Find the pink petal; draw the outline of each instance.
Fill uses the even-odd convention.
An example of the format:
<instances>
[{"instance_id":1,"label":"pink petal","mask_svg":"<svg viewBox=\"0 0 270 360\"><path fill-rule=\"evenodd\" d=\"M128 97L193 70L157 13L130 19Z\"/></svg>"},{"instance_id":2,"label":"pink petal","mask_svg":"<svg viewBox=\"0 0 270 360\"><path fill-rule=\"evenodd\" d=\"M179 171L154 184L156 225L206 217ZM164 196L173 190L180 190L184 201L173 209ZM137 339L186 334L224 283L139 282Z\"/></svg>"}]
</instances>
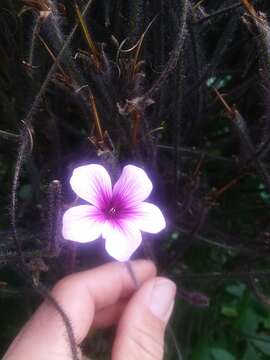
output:
<instances>
[{"instance_id":1,"label":"pink petal","mask_svg":"<svg viewBox=\"0 0 270 360\"><path fill-rule=\"evenodd\" d=\"M103 225L105 221L98 209L93 206L87 205L81 205L79 206L73 207L68 210L64 213L63 220L62 234L64 238L68 240L72 240L77 242L84 243L92 241L98 238L101 234Z\"/></svg>"},{"instance_id":2,"label":"pink petal","mask_svg":"<svg viewBox=\"0 0 270 360\"><path fill-rule=\"evenodd\" d=\"M124 203L126 207L132 207L138 204L146 199L150 194L153 188L152 183L144 170L138 167L130 165L125 166L119 179L114 186L113 191L113 198L121 203Z\"/></svg>"},{"instance_id":3,"label":"pink petal","mask_svg":"<svg viewBox=\"0 0 270 360\"><path fill-rule=\"evenodd\" d=\"M142 202L142 203L133 208L134 214L134 218L133 220L135 225L141 230L145 232L156 234L162 230L166 227L166 223L163 215L161 211L157 206L147 202Z\"/></svg>"},{"instance_id":4,"label":"pink petal","mask_svg":"<svg viewBox=\"0 0 270 360\"><path fill-rule=\"evenodd\" d=\"M107 221L103 228L102 235L105 239L105 246L108 253L114 258L119 261L126 261L130 258L134 251L138 248L141 243L142 239L141 233L137 227L130 221L125 220L118 223Z\"/></svg>"},{"instance_id":5,"label":"pink petal","mask_svg":"<svg viewBox=\"0 0 270 360\"><path fill-rule=\"evenodd\" d=\"M104 167L100 165L93 164L82 166L74 169L73 174L70 180L70 183L73 190L79 197L100 208L110 200L112 195L112 188L110 176Z\"/></svg>"}]
</instances>

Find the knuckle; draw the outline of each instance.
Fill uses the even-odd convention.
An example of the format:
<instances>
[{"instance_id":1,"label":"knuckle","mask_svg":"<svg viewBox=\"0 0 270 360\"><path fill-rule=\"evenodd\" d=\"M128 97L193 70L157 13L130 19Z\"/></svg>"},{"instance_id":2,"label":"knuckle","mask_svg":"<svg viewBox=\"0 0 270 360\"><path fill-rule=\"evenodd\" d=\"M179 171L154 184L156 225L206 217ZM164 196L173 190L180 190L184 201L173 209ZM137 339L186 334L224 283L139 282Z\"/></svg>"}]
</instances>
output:
<instances>
[{"instance_id":1,"label":"knuckle","mask_svg":"<svg viewBox=\"0 0 270 360\"><path fill-rule=\"evenodd\" d=\"M57 296L59 293L63 293L71 288L72 288L75 292L77 287L78 289L78 285L75 279L74 275L69 275L60 280L56 283L52 290L52 295L53 295Z\"/></svg>"}]
</instances>

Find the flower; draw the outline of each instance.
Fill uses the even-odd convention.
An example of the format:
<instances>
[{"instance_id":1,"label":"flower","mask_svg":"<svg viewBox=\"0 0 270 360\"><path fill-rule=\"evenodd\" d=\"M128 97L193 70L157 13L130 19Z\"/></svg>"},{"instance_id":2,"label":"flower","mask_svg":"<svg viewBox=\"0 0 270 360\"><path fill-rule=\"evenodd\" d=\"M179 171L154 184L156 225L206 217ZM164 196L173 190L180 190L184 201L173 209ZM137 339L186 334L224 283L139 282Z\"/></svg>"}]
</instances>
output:
<instances>
[{"instance_id":1,"label":"flower","mask_svg":"<svg viewBox=\"0 0 270 360\"><path fill-rule=\"evenodd\" d=\"M64 213L62 233L65 239L83 243L90 242L102 236L105 240L105 248L110 255L117 260L122 261L127 261L135 250L138 248L142 241L142 236L141 231L156 234L166 227L165 220L159 208L153 204L144 201L150 194L153 187L149 178L143 169L132 165L124 166L121 176L112 188L111 179L107 171L103 166L96 164L89 164L74 169L70 182L73 191L81 198L92 205L81 205L70 208Z\"/></svg>"}]
</instances>

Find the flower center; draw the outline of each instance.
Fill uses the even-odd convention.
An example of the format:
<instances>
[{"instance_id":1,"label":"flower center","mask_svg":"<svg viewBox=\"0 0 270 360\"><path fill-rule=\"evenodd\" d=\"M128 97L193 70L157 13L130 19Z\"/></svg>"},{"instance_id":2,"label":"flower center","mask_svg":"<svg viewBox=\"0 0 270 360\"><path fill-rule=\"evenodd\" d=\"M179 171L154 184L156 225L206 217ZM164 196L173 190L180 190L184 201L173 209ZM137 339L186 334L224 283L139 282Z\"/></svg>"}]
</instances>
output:
<instances>
[{"instance_id":1,"label":"flower center","mask_svg":"<svg viewBox=\"0 0 270 360\"><path fill-rule=\"evenodd\" d=\"M118 198L112 198L105 206L103 210L105 216L108 220L111 219L117 220L122 219L125 214L125 203Z\"/></svg>"},{"instance_id":2,"label":"flower center","mask_svg":"<svg viewBox=\"0 0 270 360\"><path fill-rule=\"evenodd\" d=\"M116 208L110 208L109 210L109 214L112 215L116 214Z\"/></svg>"},{"instance_id":3,"label":"flower center","mask_svg":"<svg viewBox=\"0 0 270 360\"><path fill-rule=\"evenodd\" d=\"M117 211L115 207L111 207L108 211L108 215L111 216L112 216L116 215Z\"/></svg>"}]
</instances>

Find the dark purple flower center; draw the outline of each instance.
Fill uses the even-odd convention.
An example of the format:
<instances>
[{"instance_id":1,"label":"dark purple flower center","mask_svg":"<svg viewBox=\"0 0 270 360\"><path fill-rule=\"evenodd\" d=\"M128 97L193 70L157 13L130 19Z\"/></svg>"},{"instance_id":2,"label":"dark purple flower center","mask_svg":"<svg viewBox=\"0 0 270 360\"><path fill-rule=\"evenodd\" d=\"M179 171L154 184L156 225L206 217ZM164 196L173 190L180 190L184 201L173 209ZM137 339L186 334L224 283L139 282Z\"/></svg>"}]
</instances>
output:
<instances>
[{"instance_id":1,"label":"dark purple flower center","mask_svg":"<svg viewBox=\"0 0 270 360\"><path fill-rule=\"evenodd\" d=\"M108 220L120 220L127 217L129 215L130 209L128 208L126 203L124 199L120 196L113 196L112 199L108 200L106 204L104 202L103 213Z\"/></svg>"},{"instance_id":2,"label":"dark purple flower center","mask_svg":"<svg viewBox=\"0 0 270 360\"><path fill-rule=\"evenodd\" d=\"M113 217L117 216L119 211L116 211L118 210L114 207L111 207L107 212L107 216L112 217Z\"/></svg>"},{"instance_id":3,"label":"dark purple flower center","mask_svg":"<svg viewBox=\"0 0 270 360\"><path fill-rule=\"evenodd\" d=\"M125 205L123 201L122 202L120 197L114 197L110 199L106 199L108 200L104 202L104 205L102 211L106 218L109 219L115 219L121 217L121 215L123 212L125 208Z\"/></svg>"}]
</instances>

